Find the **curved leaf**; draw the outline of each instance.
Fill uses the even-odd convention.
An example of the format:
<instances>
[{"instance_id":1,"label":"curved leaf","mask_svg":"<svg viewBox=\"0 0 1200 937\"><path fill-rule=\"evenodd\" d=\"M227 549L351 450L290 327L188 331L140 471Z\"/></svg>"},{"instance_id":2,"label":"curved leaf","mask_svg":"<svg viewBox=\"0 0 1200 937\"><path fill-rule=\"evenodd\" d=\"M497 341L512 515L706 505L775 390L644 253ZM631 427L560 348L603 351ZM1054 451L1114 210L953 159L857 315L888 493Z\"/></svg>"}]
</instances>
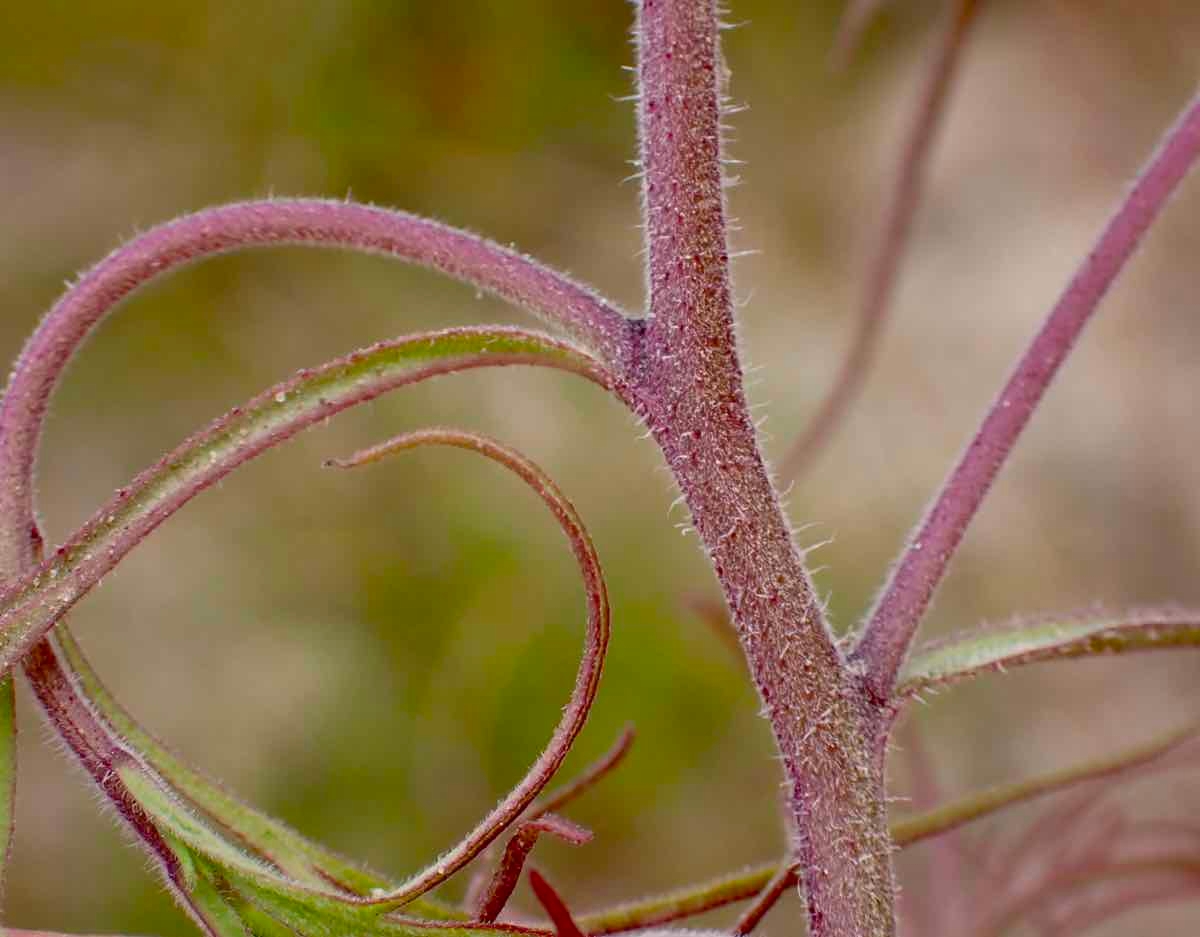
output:
<instances>
[{"instance_id":1,"label":"curved leaf","mask_svg":"<svg viewBox=\"0 0 1200 937\"><path fill-rule=\"evenodd\" d=\"M576 347L543 334L510 328L460 328L411 336L374 345L311 370L305 370L228 413L175 449L119 492L45 562L0 594L0 674L7 673L32 645L135 546L180 507L238 467L277 444L351 406L377 398L385 392L435 376L478 367L533 363L576 372L608 387L607 375L596 361Z\"/></svg>"},{"instance_id":2,"label":"curved leaf","mask_svg":"<svg viewBox=\"0 0 1200 937\"><path fill-rule=\"evenodd\" d=\"M200 895L209 918L215 918L223 924L218 933L223 937L260 915L265 915L264 923L272 921L282 930L310 937L417 937L435 926L439 933L461 937L484 932L468 924L394 920L386 916L387 907L311 888L286 880L262 864L234 848L171 796L168 786L142 766L130 759L116 768L121 781L142 805L186 870L185 881L188 896Z\"/></svg>"},{"instance_id":3,"label":"curved leaf","mask_svg":"<svg viewBox=\"0 0 1200 937\"><path fill-rule=\"evenodd\" d=\"M990 671L1002 672L1010 668L1044 661L1184 647L1200 647L1200 613L1179 611L1136 614L1119 619L1075 620L1056 618L1036 622L1020 621L1000 629L983 629L935 643L916 653L908 663L896 692L898 697L908 697L928 689L944 686Z\"/></svg>"},{"instance_id":4,"label":"curved leaf","mask_svg":"<svg viewBox=\"0 0 1200 937\"><path fill-rule=\"evenodd\" d=\"M144 537L187 501L246 461L304 429L356 403L370 400L393 388L464 369L494 365L537 364L576 372L608 387L608 373L590 356L569 344L538 333L508 328L463 328L412 336L376 345L295 376L224 416L177 448L124 489L83 528L31 574L8 589L0 603L11 615L0 627L0 664L7 672L70 607ZM148 826L125 789L115 789L117 775L103 759L105 747L112 744L94 709L77 694L88 680L66 670L52 645L37 645L43 665L30 671L36 691L49 712L57 695L60 712L55 724L87 769L156 856L174 887L180 890L182 860L164 845L162 836ZM213 796L209 789L209 806L216 805L233 826L272 839L264 857L279 858L279 845L299 846L277 827L266 828L250 813L231 811L232 799ZM199 907L192 912L211 934L221 930ZM203 778L193 773L184 780L203 786ZM88 724L82 737L76 722ZM540 789L524 790L530 800ZM417 911L431 911L423 901Z\"/></svg>"},{"instance_id":5,"label":"curved leaf","mask_svg":"<svg viewBox=\"0 0 1200 937\"><path fill-rule=\"evenodd\" d=\"M131 720L109 695L69 637L62 644L68 667L78 670L78 686L64 678L55 682L57 696L45 680L34 683L53 722L111 799L119 787L120 802L136 804L135 826L154 847L169 877L207 931L221 937L236 932L242 919L224 899L238 892L259 911L293 930L318 933L410 933L379 922L380 916L418 897L463 867L522 814L551 779L584 724L598 684L608 639L609 615L606 591L595 550L573 506L534 463L488 438L453 430L429 430L405 435L339 464L347 467L373 461L390 452L430 443L459 446L484 454L517 474L541 497L565 531L581 570L588 606L587 637L574 691L550 743L523 780L463 841L429 868L393 890L377 884L366 897L328 889L329 879L312 860L326 857L289 830L242 806L179 761ZM259 399L281 407L292 393L294 407L313 393L324 410L335 397L319 372L305 376L288 391L278 390ZM231 843L188 805L194 793L202 810L228 820L243 843ZM256 435L218 423L221 434L201 434L204 440L234 438L245 448ZM276 425L260 416L250 422L263 438L281 438ZM156 758L181 781L181 792L151 768ZM146 762L128 750L139 743L147 747ZM283 876L291 867L299 868L303 882ZM257 413L255 404L234 416ZM40 653L40 644L32 659L54 656ZM68 690L81 690L85 703ZM105 726L102 713L114 721ZM125 739L114 728L130 733Z\"/></svg>"},{"instance_id":6,"label":"curved leaf","mask_svg":"<svg viewBox=\"0 0 1200 937\"><path fill-rule=\"evenodd\" d=\"M569 542L576 559L587 596L588 616L586 643L572 695L548 746L518 785L471 833L424 871L417 874L395 890L373 900L397 907L441 884L473 858L522 815L555 774L585 722L597 689L609 636L609 608L606 588L596 550L574 507L542 469L521 454L489 437L451 428L434 428L403 434L344 460L336 460L328 464L349 468L371 463L397 452L425 445L452 446L481 454L513 472L535 491L556 519Z\"/></svg>"},{"instance_id":7,"label":"curved leaf","mask_svg":"<svg viewBox=\"0 0 1200 937\"><path fill-rule=\"evenodd\" d=\"M75 678L80 694L115 731L115 738L120 738L143 758L173 790L174 795L231 835L239 846L266 861L297 882L315 886L333 885L360 895L389 885L388 880L364 869L302 836L287 826L237 799L218 783L194 769L139 724L115 699L98 677L68 630L63 628L54 635L53 640L62 664ZM421 908L422 913L429 913L431 909Z\"/></svg>"},{"instance_id":8,"label":"curved leaf","mask_svg":"<svg viewBox=\"0 0 1200 937\"><path fill-rule=\"evenodd\" d=\"M628 320L624 313L581 284L519 253L477 236L409 213L344 201L316 199L271 199L212 208L157 226L114 251L74 283L47 314L23 350L0 404L0 515L9 521L0 528L0 571L6 576L21 572L29 560L26 536L33 524L33 465L49 400L67 364L93 329L133 291L173 270L212 255L247 248L288 244L334 247L388 255L440 271L529 310L567 331L610 363L618 361L628 335Z\"/></svg>"}]
</instances>

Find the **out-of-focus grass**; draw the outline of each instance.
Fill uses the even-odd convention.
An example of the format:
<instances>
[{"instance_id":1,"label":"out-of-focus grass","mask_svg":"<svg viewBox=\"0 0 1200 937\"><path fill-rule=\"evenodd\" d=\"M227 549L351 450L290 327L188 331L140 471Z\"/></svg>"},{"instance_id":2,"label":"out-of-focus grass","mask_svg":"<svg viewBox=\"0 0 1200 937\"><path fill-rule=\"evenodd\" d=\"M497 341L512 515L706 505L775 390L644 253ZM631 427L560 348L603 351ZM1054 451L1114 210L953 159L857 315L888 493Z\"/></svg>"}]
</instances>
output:
<instances>
[{"instance_id":1,"label":"out-of-focus grass","mask_svg":"<svg viewBox=\"0 0 1200 937\"><path fill-rule=\"evenodd\" d=\"M321 472L319 462L420 422L459 422L502 435L545 465L579 506L606 563L616 616L609 669L577 766L633 719L640 736L629 762L576 809L599 837L581 851L549 844L539 856L579 907L645 892L778 854L777 771L753 695L719 639L684 611L683 597L715 590L693 538L679 536L669 480L629 417L591 388L558 375L476 374L416 389L347 416L240 473L159 531L73 618L77 632L120 697L156 731L250 799L321 839L400 875L433 856L484 811L535 755L565 698L578 647L583 605L556 528L512 481L458 453L424 452L354 476ZM277 193L346 195L416 210L510 241L593 282L634 309L640 304L636 186L619 184L635 146L627 76L628 3L313 1L269 4L8 3L0 36L0 342L10 355L67 278L139 228L215 201ZM1129 176L1200 73L1200 15L1189 2L1054 2L989 4L950 115L887 342L860 408L789 504L807 542L836 538L814 557L838 623L851 624L995 388ZM1199 600L1200 488L1196 482L1200 193L1191 185L1109 301L981 517L928 625L931 633L1022 610ZM753 106L733 119L745 184L731 193L739 247L762 250L737 265L744 345L776 455L834 374L898 135L929 36L933 5L903 3L869 34L864 56L846 76L824 71L836 5L735 1L730 18L751 23L726 35L735 97ZM381 260L284 250L209 262L139 296L91 342L55 407L40 473L49 536L60 538L112 489L202 422L291 370L387 335L446 324L514 317L493 301ZM1192 657L1048 668L948 694L926 714L951 788L997 780L1139 737L1197 705ZM19 831L5 919L15 926L173 935L191 930L41 735L25 697ZM1157 919L1157 934L1193 933L1195 910ZM795 932L782 913L766 931Z\"/></svg>"}]
</instances>

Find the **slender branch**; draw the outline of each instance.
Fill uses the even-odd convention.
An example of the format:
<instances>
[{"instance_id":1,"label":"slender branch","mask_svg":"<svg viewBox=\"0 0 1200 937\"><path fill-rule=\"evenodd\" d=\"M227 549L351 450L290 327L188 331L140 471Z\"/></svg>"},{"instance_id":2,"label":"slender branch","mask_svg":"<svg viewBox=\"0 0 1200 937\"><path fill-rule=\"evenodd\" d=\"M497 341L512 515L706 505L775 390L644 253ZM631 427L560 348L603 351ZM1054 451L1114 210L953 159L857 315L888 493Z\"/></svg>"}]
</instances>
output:
<instances>
[{"instance_id":1,"label":"slender branch","mask_svg":"<svg viewBox=\"0 0 1200 937\"><path fill-rule=\"evenodd\" d=\"M549 813L558 811L573 802L610 774L624 759L633 743L636 734L632 725L627 725L607 752L571 781L532 804L529 819L537 819Z\"/></svg>"},{"instance_id":2,"label":"slender branch","mask_svg":"<svg viewBox=\"0 0 1200 937\"><path fill-rule=\"evenodd\" d=\"M772 879L757 896L753 904L743 913L734 926L733 933L737 937L744 937L752 932L783 895L790 889L795 887L799 880L798 870L794 864L782 865Z\"/></svg>"},{"instance_id":3,"label":"slender branch","mask_svg":"<svg viewBox=\"0 0 1200 937\"><path fill-rule=\"evenodd\" d=\"M1192 725L1111 757L1085 763L963 797L935 810L891 822L891 836L899 850L957 829L1018 804L1022 804L1084 784L1119 777L1155 766L1162 766L1200 733L1200 726ZM673 922L760 895L773 879L791 863L787 860L758 866L712 880L609 909L593 911L579 917L579 923L588 933L598 935L622 932Z\"/></svg>"},{"instance_id":4,"label":"slender branch","mask_svg":"<svg viewBox=\"0 0 1200 937\"><path fill-rule=\"evenodd\" d=\"M762 892L783 867L790 865L790 858L782 861L767 863L701 883L682 887L670 892L583 914L579 918L579 926L590 935L604 935L644 929L678 921L741 901L753 898Z\"/></svg>"},{"instance_id":5,"label":"slender branch","mask_svg":"<svg viewBox=\"0 0 1200 937\"><path fill-rule=\"evenodd\" d=\"M911 123L908 127L859 303L857 327L848 352L830 390L805 429L787 451L778 470L783 483L795 480L810 466L835 432L864 386L879 347L924 186L927 166L970 28L983 0L952 0L947 21L920 89Z\"/></svg>"},{"instance_id":6,"label":"slender branch","mask_svg":"<svg viewBox=\"0 0 1200 937\"><path fill-rule=\"evenodd\" d=\"M853 656L862 665L869 688L880 703L890 698L916 630L966 530L1021 433L1088 320L1154 221L1200 155L1200 94L1191 101L1150 160L1021 359L926 516L904 550L868 620Z\"/></svg>"},{"instance_id":7,"label":"slender branch","mask_svg":"<svg viewBox=\"0 0 1200 937\"><path fill-rule=\"evenodd\" d=\"M0 516L12 519L0 531L0 571L21 572L17 557L24 557L33 520L31 477L47 402L68 362L92 329L127 296L142 286L182 266L213 255L239 249L286 244L335 247L388 255L435 269L523 307L564 329L611 364L621 359L629 327L624 314L585 287L519 253L476 236L408 213L345 202L307 199L238 203L199 212L156 227L113 252L74 284L49 312L20 355L0 406Z\"/></svg>"}]
</instances>

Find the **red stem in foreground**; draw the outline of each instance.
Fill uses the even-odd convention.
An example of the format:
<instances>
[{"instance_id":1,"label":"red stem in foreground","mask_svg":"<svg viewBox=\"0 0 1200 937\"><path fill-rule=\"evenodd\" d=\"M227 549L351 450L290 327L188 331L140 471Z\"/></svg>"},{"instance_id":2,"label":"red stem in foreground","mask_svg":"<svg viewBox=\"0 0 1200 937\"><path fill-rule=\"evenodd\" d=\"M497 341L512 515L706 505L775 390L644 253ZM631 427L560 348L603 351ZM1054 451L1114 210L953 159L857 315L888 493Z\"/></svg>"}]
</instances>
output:
<instances>
[{"instance_id":1,"label":"red stem in foreground","mask_svg":"<svg viewBox=\"0 0 1200 937\"><path fill-rule=\"evenodd\" d=\"M966 530L1021 433L1087 322L1147 232L1200 155L1200 94L1193 99L1154 154L1024 354L929 511L910 540L874 608L852 656L863 669L869 689L880 703L889 700L918 626Z\"/></svg>"}]
</instances>

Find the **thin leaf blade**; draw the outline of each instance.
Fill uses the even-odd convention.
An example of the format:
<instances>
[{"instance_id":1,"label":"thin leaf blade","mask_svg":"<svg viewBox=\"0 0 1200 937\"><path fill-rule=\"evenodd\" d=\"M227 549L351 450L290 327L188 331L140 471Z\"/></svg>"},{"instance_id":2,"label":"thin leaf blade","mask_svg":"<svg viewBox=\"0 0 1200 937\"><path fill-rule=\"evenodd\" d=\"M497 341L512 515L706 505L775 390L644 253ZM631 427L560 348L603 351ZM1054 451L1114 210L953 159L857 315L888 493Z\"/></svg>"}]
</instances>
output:
<instances>
[{"instance_id":1,"label":"thin leaf blade","mask_svg":"<svg viewBox=\"0 0 1200 937\"><path fill-rule=\"evenodd\" d=\"M0 604L0 674L6 673L89 590L154 529L195 496L268 449L354 405L372 400L391 390L448 373L495 365L536 364L581 374L607 387L607 374L593 358L568 343L537 332L510 328L452 328L380 343L296 375L226 414L172 451L119 492L45 562L4 591Z\"/></svg>"},{"instance_id":2,"label":"thin leaf blade","mask_svg":"<svg viewBox=\"0 0 1200 937\"><path fill-rule=\"evenodd\" d=\"M911 697L925 690L939 688L988 672L1003 672L1007 669L1045 661L1178 648L1200 648L1200 612L1156 612L1097 620L1050 618L1035 622L1023 621L998 629L983 629L931 645L915 654L909 662L896 692L899 698Z\"/></svg>"}]
</instances>

